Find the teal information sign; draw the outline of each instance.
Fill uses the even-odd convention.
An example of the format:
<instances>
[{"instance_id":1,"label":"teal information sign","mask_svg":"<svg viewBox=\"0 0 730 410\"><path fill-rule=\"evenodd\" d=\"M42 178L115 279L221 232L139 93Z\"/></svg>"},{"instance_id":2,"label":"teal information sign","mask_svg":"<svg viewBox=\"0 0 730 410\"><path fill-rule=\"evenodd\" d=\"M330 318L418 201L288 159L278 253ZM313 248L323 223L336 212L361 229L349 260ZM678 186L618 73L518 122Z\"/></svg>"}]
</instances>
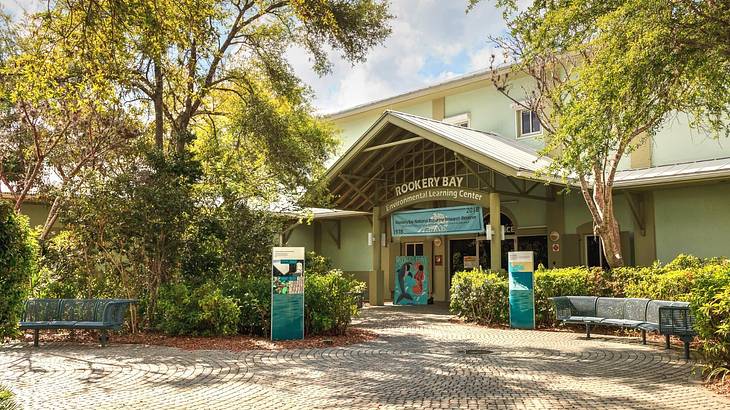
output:
<instances>
[{"instance_id":1,"label":"teal information sign","mask_svg":"<svg viewBox=\"0 0 730 410\"><path fill-rule=\"evenodd\" d=\"M526 329L535 329L534 290L534 272L533 251L508 252L509 282L509 303L510 325L513 328Z\"/></svg>"},{"instance_id":2,"label":"teal information sign","mask_svg":"<svg viewBox=\"0 0 730 410\"><path fill-rule=\"evenodd\" d=\"M426 256L397 256L395 270L394 304L398 305L413 304L427 304L429 299L430 277L428 260Z\"/></svg>"},{"instance_id":3,"label":"teal information sign","mask_svg":"<svg viewBox=\"0 0 730 410\"><path fill-rule=\"evenodd\" d=\"M482 210L481 206L457 206L459 207L438 208L397 212L392 214L391 218L392 236L416 236L435 235L477 233L484 232L484 223Z\"/></svg>"},{"instance_id":4,"label":"teal information sign","mask_svg":"<svg viewBox=\"0 0 730 410\"><path fill-rule=\"evenodd\" d=\"M304 339L304 271L305 251L303 247L274 247L272 255L272 283L271 306L271 336L272 340Z\"/></svg>"}]
</instances>

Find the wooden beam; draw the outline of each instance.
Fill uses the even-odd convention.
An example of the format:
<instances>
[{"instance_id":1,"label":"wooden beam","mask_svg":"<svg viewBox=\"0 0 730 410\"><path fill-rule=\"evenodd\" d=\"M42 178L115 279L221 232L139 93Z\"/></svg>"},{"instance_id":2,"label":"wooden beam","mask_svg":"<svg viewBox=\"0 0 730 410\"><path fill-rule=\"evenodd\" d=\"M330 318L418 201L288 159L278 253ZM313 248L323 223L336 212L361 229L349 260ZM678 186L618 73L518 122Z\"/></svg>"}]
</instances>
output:
<instances>
[{"instance_id":1,"label":"wooden beam","mask_svg":"<svg viewBox=\"0 0 730 410\"><path fill-rule=\"evenodd\" d=\"M340 174L339 177L353 190L360 196L372 205L375 206L371 199L354 184L347 179L344 175Z\"/></svg>"},{"instance_id":2,"label":"wooden beam","mask_svg":"<svg viewBox=\"0 0 730 410\"><path fill-rule=\"evenodd\" d=\"M469 172L470 172L474 175L483 183L487 186L489 187L492 192L495 192L495 187L481 175L460 155L456 153L454 154L455 158L465 166Z\"/></svg>"},{"instance_id":3,"label":"wooden beam","mask_svg":"<svg viewBox=\"0 0 730 410\"><path fill-rule=\"evenodd\" d=\"M395 146L405 144L407 144L425 139L422 137L418 136L398 141L390 142L370 147L364 149L360 152L367 152Z\"/></svg>"},{"instance_id":4,"label":"wooden beam","mask_svg":"<svg viewBox=\"0 0 730 410\"><path fill-rule=\"evenodd\" d=\"M646 232L646 224L644 212L643 199L640 195L638 198L634 198L634 194L628 191L624 191L624 193L635 221L639 227L642 236L644 236Z\"/></svg>"}]
</instances>

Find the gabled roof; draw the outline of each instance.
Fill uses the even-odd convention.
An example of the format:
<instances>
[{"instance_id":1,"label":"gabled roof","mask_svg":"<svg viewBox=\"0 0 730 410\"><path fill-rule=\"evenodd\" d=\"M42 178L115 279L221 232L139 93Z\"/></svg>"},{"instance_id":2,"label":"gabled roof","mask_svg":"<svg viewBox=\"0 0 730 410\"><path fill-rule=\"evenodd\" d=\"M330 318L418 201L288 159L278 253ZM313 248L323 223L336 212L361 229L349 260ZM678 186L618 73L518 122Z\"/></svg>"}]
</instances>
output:
<instances>
[{"instance_id":1,"label":"gabled roof","mask_svg":"<svg viewBox=\"0 0 730 410\"><path fill-rule=\"evenodd\" d=\"M331 179L373 141L384 127L391 124L438 144L445 146L462 155L485 165L504 175L526 177L549 165L552 160L541 156L532 148L496 134L449 124L440 121L401 112L387 110L379 118L351 147L348 151L331 166L326 175L326 179Z\"/></svg>"}]
</instances>

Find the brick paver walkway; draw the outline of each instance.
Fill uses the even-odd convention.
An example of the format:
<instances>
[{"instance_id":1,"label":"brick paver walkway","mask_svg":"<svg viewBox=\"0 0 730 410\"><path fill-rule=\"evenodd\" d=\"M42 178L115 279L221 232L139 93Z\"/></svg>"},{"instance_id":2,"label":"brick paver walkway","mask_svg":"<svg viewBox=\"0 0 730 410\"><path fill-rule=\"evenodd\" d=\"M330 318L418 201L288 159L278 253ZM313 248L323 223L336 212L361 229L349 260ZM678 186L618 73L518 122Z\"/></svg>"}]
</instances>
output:
<instances>
[{"instance_id":1,"label":"brick paver walkway","mask_svg":"<svg viewBox=\"0 0 730 410\"><path fill-rule=\"evenodd\" d=\"M227 409L250 408L262 409L307 408L552 408L713 409L730 408L730 402L703 389L690 374L693 363L684 363L677 350L668 353L657 346L642 346L636 339L600 337L589 341L574 333L491 329L451 323L443 307L383 307L366 309L357 325L379 332L379 340L351 347L271 352L183 351L175 348L113 344L103 349L89 345L69 344L45 344L38 349L18 344L0 347L0 381L12 389L25 408L216 408Z\"/></svg>"}]
</instances>

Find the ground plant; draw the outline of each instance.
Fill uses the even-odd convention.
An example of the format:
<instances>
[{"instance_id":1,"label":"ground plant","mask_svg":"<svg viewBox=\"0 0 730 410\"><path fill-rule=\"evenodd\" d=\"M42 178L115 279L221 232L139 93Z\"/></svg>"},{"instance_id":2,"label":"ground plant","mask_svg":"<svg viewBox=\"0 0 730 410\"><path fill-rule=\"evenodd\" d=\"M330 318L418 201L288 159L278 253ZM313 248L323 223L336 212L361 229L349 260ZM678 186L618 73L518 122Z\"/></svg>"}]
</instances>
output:
<instances>
[{"instance_id":1,"label":"ground plant","mask_svg":"<svg viewBox=\"0 0 730 410\"><path fill-rule=\"evenodd\" d=\"M0 386L0 410L14 410L18 408L15 403L12 393L1 385Z\"/></svg>"},{"instance_id":2,"label":"ground plant","mask_svg":"<svg viewBox=\"0 0 730 410\"><path fill-rule=\"evenodd\" d=\"M34 236L28 225L27 217L17 214L6 202L0 202L0 341L6 337L15 335L18 331L18 325L23 304L29 291L32 276L36 270L37 246Z\"/></svg>"},{"instance_id":3,"label":"ground plant","mask_svg":"<svg viewBox=\"0 0 730 410\"><path fill-rule=\"evenodd\" d=\"M558 325L549 297L568 295L588 295L614 297L628 297L684 301L690 302L690 306L695 318L695 326L704 356L705 374L711 377L721 377L727 374L730 367L730 261L725 259L703 259L687 255L679 255L675 260L664 265L657 263L649 267L625 267L609 270L597 268L573 267L539 270L535 272L535 306L536 323L538 327L553 327ZM457 273L452 282L450 307L452 312L466 320L482 324L508 325L508 286L506 274L475 270Z\"/></svg>"}]
</instances>

